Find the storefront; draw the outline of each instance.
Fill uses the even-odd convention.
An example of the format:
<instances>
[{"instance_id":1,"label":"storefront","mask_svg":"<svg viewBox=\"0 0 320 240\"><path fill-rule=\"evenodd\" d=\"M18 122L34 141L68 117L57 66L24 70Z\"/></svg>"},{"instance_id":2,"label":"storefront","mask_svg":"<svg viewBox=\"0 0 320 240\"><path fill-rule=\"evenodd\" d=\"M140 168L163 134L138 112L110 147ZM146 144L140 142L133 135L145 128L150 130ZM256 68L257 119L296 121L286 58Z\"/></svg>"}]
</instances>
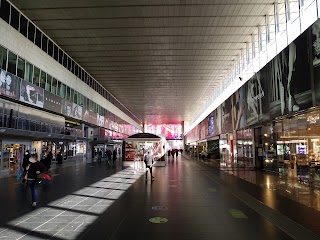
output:
<instances>
[{"instance_id":1,"label":"storefront","mask_svg":"<svg viewBox=\"0 0 320 240\"><path fill-rule=\"evenodd\" d=\"M124 140L124 160L127 161L141 160L143 159L145 154L149 151L154 157L158 158L162 158L163 155L164 157L165 151L165 138L162 138L153 134L144 133L140 133L131 136Z\"/></svg>"},{"instance_id":2,"label":"storefront","mask_svg":"<svg viewBox=\"0 0 320 240\"><path fill-rule=\"evenodd\" d=\"M236 131L236 133L235 140L236 144L234 144L234 154L235 162L237 162L239 166L242 166L246 168L253 168L255 165L253 155L253 138L252 129L243 129L245 130L240 130Z\"/></svg>"},{"instance_id":3,"label":"storefront","mask_svg":"<svg viewBox=\"0 0 320 240\"><path fill-rule=\"evenodd\" d=\"M0 146L1 144L0 151L1 172L8 172L16 174L23 160L24 152L27 150L31 151L31 145L32 145L31 141L25 140L21 140L17 139L15 140L0 140Z\"/></svg>"},{"instance_id":4,"label":"storefront","mask_svg":"<svg viewBox=\"0 0 320 240\"><path fill-rule=\"evenodd\" d=\"M220 163L222 169L225 168L235 167L235 161L236 159L234 157L234 134L232 133L228 133L224 134L221 134L219 143L220 153L221 158Z\"/></svg>"}]
</instances>

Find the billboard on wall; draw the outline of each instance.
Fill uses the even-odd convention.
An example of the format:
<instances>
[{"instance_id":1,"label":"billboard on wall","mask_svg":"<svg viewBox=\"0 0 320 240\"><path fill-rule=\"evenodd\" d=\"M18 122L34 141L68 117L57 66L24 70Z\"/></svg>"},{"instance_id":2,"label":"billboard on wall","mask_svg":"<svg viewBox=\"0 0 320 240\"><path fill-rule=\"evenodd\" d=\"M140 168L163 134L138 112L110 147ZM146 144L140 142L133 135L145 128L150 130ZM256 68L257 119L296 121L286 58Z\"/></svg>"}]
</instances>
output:
<instances>
[{"instance_id":1,"label":"billboard on wall","mask_svg":"<svg viewBox=\"0 0 320 240\"><path fill-rule=\"evenodd\" d=\"M310 71L310 64L308 46L308 33L307 31L302 34L280 53L270 62L266 65L266 71L262 74L266 74L266 78L268 85L268 100L270 103L269 107L270 117L272 118L294 112L311 107L312 105L312 93Z\"/></svg>"},{"instance_id":2,"label":"billboard on wall","mask_svg":"<svg viewBox=\"0 0 320 240\"><path fill-rule=\"evenodd\" d=\"M3 95L11 98L18 99L19 99L20 91L19 92L20 84L20 78L12 74L1 69L0 70L0 95Z\"/></svg>"},{"instance_id":3,"label":"billboard on wall","mask_svg":"<svg viewBox=\"0 0 320 240\"><path fill-rule=\"evenodd\" d=\"M47 91L44 91L44 109L46 109L57 113L61 113L61 108L62 98L58 96Z\"/></svg>"},{"instance_id":4,"label":"billboard on wall","mask_svg":"<svg viewBox=\"0 0 320 240\"><path fill-rule=\"evenodd\" d=\"M320 20L318 20L313 24L312 29L312 60L314 76L315 84L315 90L316 104L319 105L320 103Z\"/></svg>"},{"instance_id":5,"label":"billboard on wall","mask_svg":"<svg viewBox=\"0 0 320 240\"><path fill-rule=\"evenodd\" d=\"M23 80L21 80L20 91L20 101L33 105L38 107L43 108L44 102L44 90L40 87L38 86Z\"/></svg>"},{"instance_id":6,"label":"billboard on wall","mask_svg":"<svg viewBox=\"0 0 320 240\"><path fill-rule=\"evenodd\" d=\"M222 112L222 124L221 129L222 127L222 132L226 133L227 132L231 132L233 130L232 127L232 114L231 107L232 109L231 101L231 97L230 97L225 101L223 102L221 106Z\"/></svg>"},{"instance_id":7,"label":"billboard on wall","mask_svg":"<svg viewBox=\"0 0 320 240\"><path fill-rule=\"evenodd\" d=\"M62 99L62 114L69 117L72 117L72 102L68 101L64 99Z\"/></svg>"},{"instance_id":8,"label":"billboard on wall","mask_svg":"<svg viewBox=\"0 0 320 240\"><path fill-rule=\"evenodd\" d=\"M83 107L77 104L73 103L72 104L72 112L71 114L73 118L81 120L82 118L83 112L82 114L83 108Z\"/></svg>"},{"instance_id":9,"label":"billboard on wall","mask_svg":"<svg viewBox=\"0 0 320 240\"><path fill-rule=\"evenodd\" d=\"M246 97L245 86L243 86L237 90L232 96L231 98L232 100L232 129L236 130L237 129L241 129L246 127Z\"/></svg>"}]
</instances>

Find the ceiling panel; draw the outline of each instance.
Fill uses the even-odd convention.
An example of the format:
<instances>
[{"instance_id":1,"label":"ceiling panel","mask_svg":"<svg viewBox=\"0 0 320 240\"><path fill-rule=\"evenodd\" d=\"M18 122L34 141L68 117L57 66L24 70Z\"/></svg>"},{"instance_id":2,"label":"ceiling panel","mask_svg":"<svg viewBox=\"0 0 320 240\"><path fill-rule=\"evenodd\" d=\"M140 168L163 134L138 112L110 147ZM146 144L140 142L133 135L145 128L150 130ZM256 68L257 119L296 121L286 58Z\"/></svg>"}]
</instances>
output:
<instances>
[{"instance_id":1,"label":"ceiling panel","mask_svg":"<svg viewBox=\"0 0 320 240\"><path fill-rule=\"evenodd\" d=\"M53 1L49 0L35 1L13 0L11 1L76 61L104 86L111 93L133 113L140 119L147 123L152 122L165 123L181 121L189 121L210 96L215 87L220 87L241 51L251 39L251 35L257 34L257 26L264 23L264 16L273 10L273 0L129 0L111 0L107 1L99 0L57 0Z\"/></svg>"}]
</instances>

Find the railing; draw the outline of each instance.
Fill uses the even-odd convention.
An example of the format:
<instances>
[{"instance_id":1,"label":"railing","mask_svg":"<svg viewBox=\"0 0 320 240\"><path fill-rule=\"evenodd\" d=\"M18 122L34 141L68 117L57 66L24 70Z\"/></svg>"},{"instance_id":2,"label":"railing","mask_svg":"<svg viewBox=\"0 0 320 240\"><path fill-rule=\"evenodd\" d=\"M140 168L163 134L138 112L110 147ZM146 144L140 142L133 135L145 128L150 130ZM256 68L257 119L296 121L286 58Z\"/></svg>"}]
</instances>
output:
<instances>
[{"instance_id":1,"label":"railing","mask_svg":"<svg viewBox=\"0 0 320 240\"><path fill-rule=\"evenodd\" d=\"M76 137L84 137L84 132L83 130L64 127L60 125L56 125L34 120L23 118L7 115L0 115L0 127L16 129L29 131L38 132L42 132L52 134L61 134Z\"/></svg>"}]
</instances>

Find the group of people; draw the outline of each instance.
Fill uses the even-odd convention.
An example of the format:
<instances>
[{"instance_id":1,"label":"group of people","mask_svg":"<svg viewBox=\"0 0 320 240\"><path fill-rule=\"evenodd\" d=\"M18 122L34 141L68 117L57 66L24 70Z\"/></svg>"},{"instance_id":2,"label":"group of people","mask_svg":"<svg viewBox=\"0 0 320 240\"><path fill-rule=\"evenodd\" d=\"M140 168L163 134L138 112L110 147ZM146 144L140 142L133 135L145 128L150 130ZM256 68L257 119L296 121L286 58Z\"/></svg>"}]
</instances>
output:
<instances>
[{"instance_id":1,"label":"group of people","mask_svg":"<svg viewBox=\"0 0 320 240\"><path fill-rule=\"evenodd\" d=\"M117 161L117 150L115 149L114 148L113 152L109 149L107 150L106 150L105 154L107 157L107 161L110 166L111 159L112 161L113 167L115 164L116 159ZM102 161L103 153L101 149L99 150L95 153L95 156L98 162L101 162Z\"/></svg>"},{"instance_id":2,"label":"group of people","mask_svg":"<svg viewBox=\"0 0 320 240\"><path fill-rule=\"evenodd\" d=\"M181 153L184 151L182 149L178 150L180 149L170 149L172 150L168 150L168 157L170 157L170 154L174 160L174 157L175 155L177 160L179 152Z\"/></svg>"}]
</instances>

